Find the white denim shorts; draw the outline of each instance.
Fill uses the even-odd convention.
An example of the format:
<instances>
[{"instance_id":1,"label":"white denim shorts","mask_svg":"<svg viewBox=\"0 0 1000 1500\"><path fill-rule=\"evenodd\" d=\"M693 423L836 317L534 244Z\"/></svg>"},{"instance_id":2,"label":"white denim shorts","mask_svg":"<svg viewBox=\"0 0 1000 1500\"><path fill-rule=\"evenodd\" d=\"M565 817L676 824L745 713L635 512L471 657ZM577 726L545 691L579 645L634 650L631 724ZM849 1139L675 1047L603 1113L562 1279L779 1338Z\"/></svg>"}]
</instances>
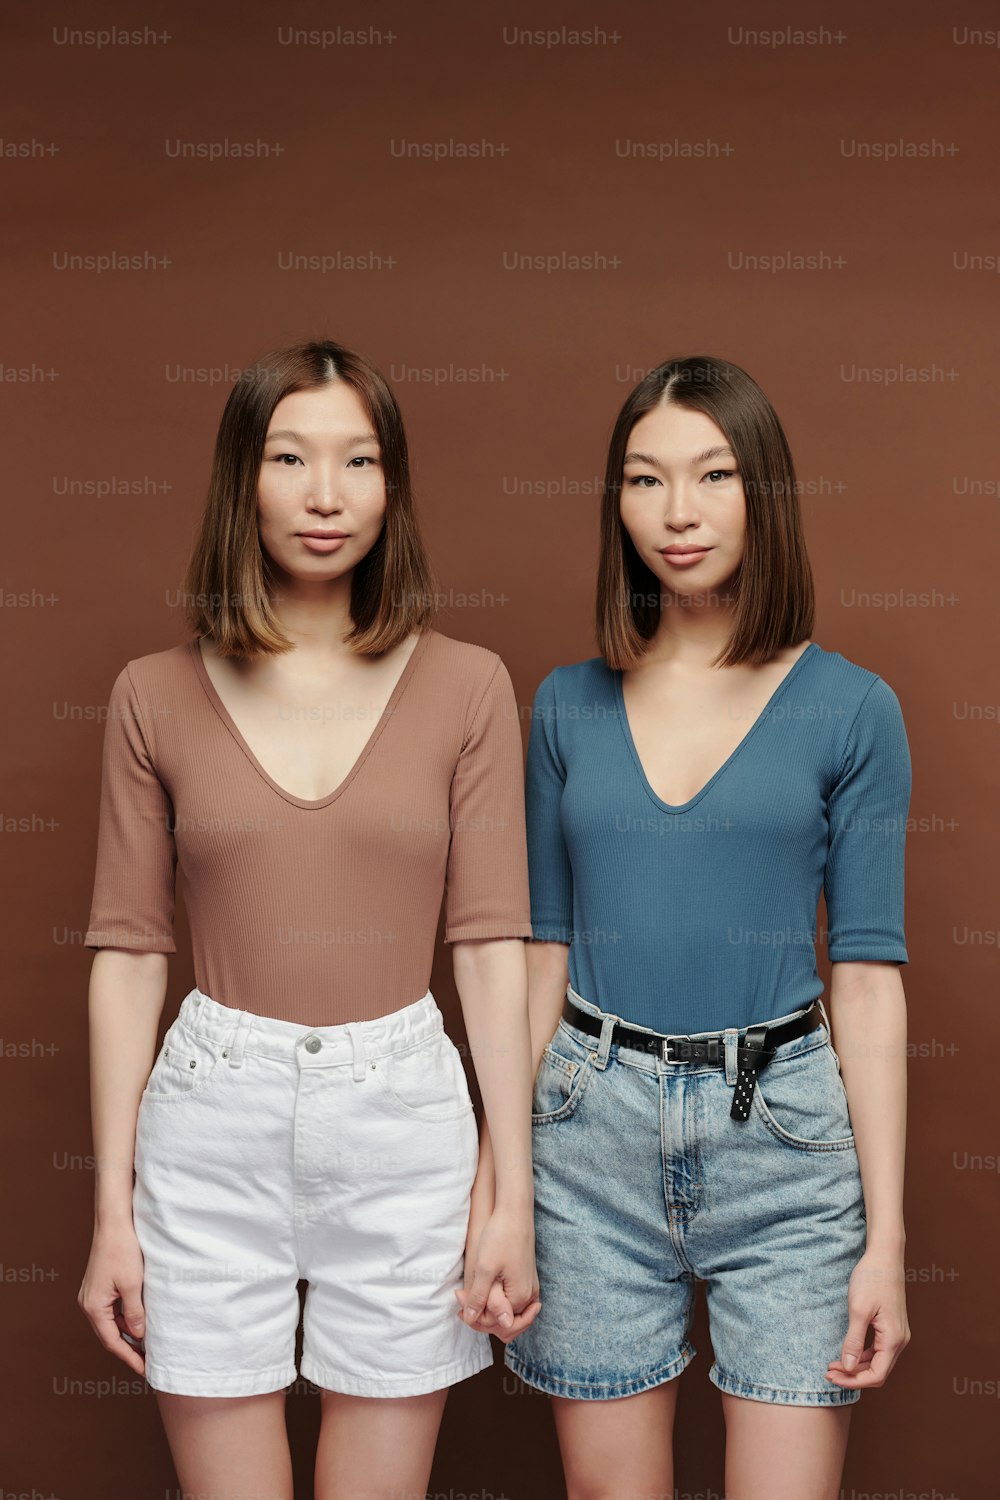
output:
<instances>
[{"instance_id":1,"label":"white denim shorts","mask_svg":"<svg viewBox=\"0 0 1000 1500\"><path fill-rule=\"evenodd\" d=\"M195 987L168 1030L139 1105L132 1215L144 1260L145 1378L158 1391L207 1396L249 1395L280 1389L294 1381L299 1279L307 1280L300 1373L321 1388L363 1396L396 1397L439 1390L493 1364L490 1336L461 1322L453 1288L462 1285L471 1188L479 1161L478 1131L464 1067L432 993L378 1020L311 1027L224 1006Z\"/></svg>"}]
</instances>

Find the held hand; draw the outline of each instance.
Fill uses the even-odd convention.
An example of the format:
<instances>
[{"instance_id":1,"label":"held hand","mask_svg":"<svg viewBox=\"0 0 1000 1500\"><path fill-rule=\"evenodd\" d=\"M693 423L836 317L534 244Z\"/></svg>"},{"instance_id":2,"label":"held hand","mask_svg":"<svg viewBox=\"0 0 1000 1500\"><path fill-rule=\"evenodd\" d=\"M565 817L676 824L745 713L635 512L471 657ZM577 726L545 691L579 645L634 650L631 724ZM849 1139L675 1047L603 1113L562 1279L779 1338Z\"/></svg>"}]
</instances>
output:
<instances>
[{"instance_id":1,"label":"held hand","mask_svg":"<svg viewBox=\"0 0 1000 1500\"><path fill-rule=\"evenodd\" d=\"M475 1330L493 1333L506 1343L531 1324L541 1307L534 1257L533 1219L531 1215L508 1215L494 1210L480 1227L473 1207L467 1244L464 1287L454 1289L459 1305L455 1314Z\"/></svg>"},{"instance_id":2,"label":"held hand","mask_svg":"<svg viewBox=\"0 0 1000 1500\"><path fill-rule=\"evenodd\" d=\"M495 1206L495 1180L492 1168L492 1158L481 1154L479 1171L471 1193L469 1222L467 1232L464 1264L467 1269L477 1265L479 1243L483 1230L489 1222ZM474 1326L478 1330L495 1332L500 1314L506 1315L505 1327L512 1326L513 1310L500 1282L495 1280L490 1289L486 1305ZM462 1300L467 1294L463 1288L457 1315L461 1316ZM484 1170L488 1159L489 1171Z\"/></svg>"},{"instance_id":3,"label":"held hand","mask_svg":"<svg viewBox=\"0 0 1000 1500\"><path fill-rule=\"evenodd\" d=\"M850 1280L848 1293L849 1325L842 1345L841 1358L830 1362L826 1378L846 1389L866 1389L882 1385L911 1337L905 1306L905 1271L902 1255L869 1249L855 1267ZM869 1325L874 1325L873 1345L864 1348Z\"/></svg>"},{"instance_id":4,"label":"held hand","mask_svg":"<svg viewBox=\"0 0 1000 1500\"><path fill-rule=\"evenodd\" d=\"M104 1347L138 1374L145 1375L144 1347L145 1319L142 1298L143 1268L142 1254L133 1227L129 1226L114 1230L95 1231L88 1264L77 1298L78 1303ZM140 1347L134 1349L125 1336L131 1336Z\"/></svg>"}]
</instances>

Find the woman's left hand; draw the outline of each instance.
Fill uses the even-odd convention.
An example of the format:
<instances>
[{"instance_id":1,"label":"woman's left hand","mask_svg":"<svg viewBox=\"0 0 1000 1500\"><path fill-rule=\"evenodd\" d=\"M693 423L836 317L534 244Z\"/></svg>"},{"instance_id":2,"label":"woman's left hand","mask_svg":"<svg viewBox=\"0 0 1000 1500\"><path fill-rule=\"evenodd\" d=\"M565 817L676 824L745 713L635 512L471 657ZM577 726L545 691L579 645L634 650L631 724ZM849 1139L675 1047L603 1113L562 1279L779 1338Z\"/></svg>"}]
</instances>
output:
<instances>
[{"instance_id":1,"label":"woman's left hand","mask_svg":"<svg viewBox=\"0 0 1000 1500\"><path fill-rule=\"evenodd\" d=\"M905 1305L905 1268L902 1256L897 1252L883 1252L870 1247L852 1272L848 1292L849 1324L842 1346L840 1358L829 1363L826 1379L847 1389L865 1389L882 1385L911 1337ZM873 1344L866 1348L865 1342L870 1324L875 1328Z\"/></svg>"},{"instance_id":2,"label":"woman's left hand","mask_svg":"<svg viewBox=\"0 0 1000 1500\"><path fill-rule=\"evenodd\" d=\"M515 1214L494 1208L487 1217L473 1196L466 1248L464 1286L454 1290L459 1305L455 1312L470 1328L495 1334L506 1343L530 1325L540 1309L539 1286L534 1256L533 1213Z\"/></svg>"}]
</instances>

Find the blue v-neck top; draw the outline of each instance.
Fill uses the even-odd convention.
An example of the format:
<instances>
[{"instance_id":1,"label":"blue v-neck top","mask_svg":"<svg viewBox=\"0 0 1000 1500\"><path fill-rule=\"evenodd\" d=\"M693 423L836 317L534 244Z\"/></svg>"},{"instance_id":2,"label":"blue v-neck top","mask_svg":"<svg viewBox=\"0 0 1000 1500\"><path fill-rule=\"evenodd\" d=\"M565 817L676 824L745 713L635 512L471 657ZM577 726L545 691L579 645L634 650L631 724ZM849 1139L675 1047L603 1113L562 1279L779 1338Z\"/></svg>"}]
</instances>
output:
<instances>
[{"instance_id":1,"label":"blue v-neck top","mask_svg":"<svg viewBox=\"0 0 1000 1500\"><path fill-rule=\"evenodd\" d=\"M910 754L899 699L880 676L811 641L734 751L697 794L685 804L668 805L651 789L633 742L623 699L622 676L599 657L552 670L537 688L525 772L532 931L534 939L568 943L569 982L581 996L622 1018L661 1031L682 1034L768 1021L810 1004L824 989L815 964L819 895L825 894L829 960L908 962L904 933L904 846L911 788Z\"/></svg>"}]
</instances>

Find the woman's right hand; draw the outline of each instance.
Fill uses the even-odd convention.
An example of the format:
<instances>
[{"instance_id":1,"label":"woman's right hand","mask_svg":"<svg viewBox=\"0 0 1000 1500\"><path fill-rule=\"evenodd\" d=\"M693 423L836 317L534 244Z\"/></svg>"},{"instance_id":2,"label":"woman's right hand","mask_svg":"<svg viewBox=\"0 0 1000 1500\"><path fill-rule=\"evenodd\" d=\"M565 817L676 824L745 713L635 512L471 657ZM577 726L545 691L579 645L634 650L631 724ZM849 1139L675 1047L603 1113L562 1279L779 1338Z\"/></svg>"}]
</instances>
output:
<instances>
[{"instance_id":1,"label":"woman's right hand","mask_svg":"<svg viewBox=\"0 0 1000 1500\"><path fill-rule=\"evenodd\" d=\"M104 1347L140 1375L146 1374L143 1352L134 1348L124 1337L125 1332L142 1341L145 1333L145 1318L142 1298L143 1258L133 1224L129 1221L113 1227L95 1228L89 1259L77 1301ZM121 1311L115 1309L120 1297Z\"/></svg>"}]
</instances>

